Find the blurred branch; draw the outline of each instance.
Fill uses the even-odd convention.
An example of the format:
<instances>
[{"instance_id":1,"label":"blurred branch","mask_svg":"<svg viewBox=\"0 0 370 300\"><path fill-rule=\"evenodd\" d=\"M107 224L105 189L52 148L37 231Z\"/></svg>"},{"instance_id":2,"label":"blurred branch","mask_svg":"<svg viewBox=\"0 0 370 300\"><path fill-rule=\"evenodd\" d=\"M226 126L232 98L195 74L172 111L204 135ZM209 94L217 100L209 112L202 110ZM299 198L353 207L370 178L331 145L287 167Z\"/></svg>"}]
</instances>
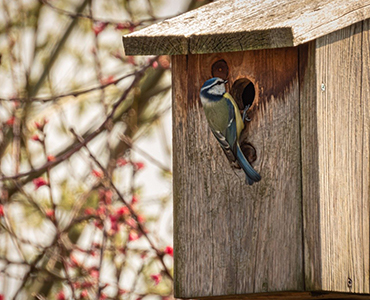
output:
<instances>
[{"instance_id":1,"label":"blurred branch","mask_svg":"<svg viewBox=\"0 0 370 300\"><path fill-rule=\"evenodd\" d=\"M155 21L167 18L169 17L162 18L158 18L154 17L136 22L132 22L128 20L124 21L119 21L104 19L97 18L92 16L88 14L79 13L75 13L71 12L61 9L50 3L50 1L44 0L40 0L43 4L49 7L59 13L68 16L72 18L84 18L92 20L94 22L99 22L114 25L120 25L124 24L128 30L128 28L134 28L140 25L147 23L155 22Z\"/></svg>"},{"instance_id":2,"label":"blurred branch","mask_svg":"<svg viewBox=\"0 0 370 300\"><path fill-rule=\"evenodd\" d=\"M91 152L85 143L85 148L88 152L90 157L99 167L104 173L104 175L108 180L109 184L113 189L117 195L124 205L128 208L130 213L136 222L139 230L146 239L150 245L153 250L155 251L158 258L161 263L165 273L171 280L173 280L172 276L164 262L163 257L164 253L157 248L154 244L150 237L148 236L147 231L139 219L137 214L133 208L124 198L117 188L112 179L108 173L106 169L97 159ZM82 144L84 142L82 138L75 133L72 128L71 131Z\"/></svg>"},{"instance_id":3,"label":"blurred branch","mask_svg":"<svg viewBox=\"0 0 370 300\"><path fill-rule=\"evenodd\" d=\"M131 84L123 93L120 98L113 106L111 111L108 115L104 122L94 131L85 138L82 142L78 142L68 151L62 155L55 157L54 161L49 161L39 168L9 176L2 176L0 179L2 181L13 179L18 179L18 178L30 175L37 173L39 174L45 172L46 168L51 168L66 160L98 135L108 126L109 126L117 109L120 105L127 97L130 92L144 75L146 71L158 57L156 57L151 60L151 63L150 63L139 70L135 73L135 77Z\"/></svg>"},{"instance_id":4,"label":"blurred branch","mask_svg":"<svg viewBox=\"0 0 370 300\"><path fill-rule=\"evenodd\" d=\"M171 170L166 166L149 154L141 149L142 148L137 147L129 137L123 135L119 138L121 138L121 140L125 142L129 147L135 151L140 154L158 167L164 171L170 174L172 174Z\"/></svg>"},{"instance_id":5,"label":"blurred branch","mask_svg":"<svg viewBox=\"0 0 370 300\"><path fill-rule=\"evenodd\" d=\"M37 264L45 257L46 251L52 247L53 247L57 240L57 238L56 236L50 246L44 248L44 250L36 256L36 258L30 263L29 264L29 269L24 276L23 279L22 283L17 290L12 299L16 299L25 286L28 280L34 272L36 272L40 270L37 268ZM54 275L53 272L52 275Z\"/></svg>"},{"instance_id":6,"label":"blurred branch","mask_svg":"<svg viewBox=\"0 0 370 300\"><path fill-rule=\"evenodd\" d=\"M56 43L55 47L52 51L50 56L44 67L43 71L39 78L34 85L30 87L29 95L28 96L32 98L34 96L38 93L39 90L42 86L53 65L57 59L60 52L63 48L66 42L73 30L77 23L77 19L73 19L62 36L60 40ZM89 1L90 0L83 0L83 1L77 9L77 13L79 13L83 11Z\"/></svg>"},{"instance_id":7,"label":"blurred branch","mask_svg":"<svg viewBox=\"0 0 370 300\"><path fill-rule=\"evenodd\" d=\"M0 116L6 117L0 124L0 299L97 299L95 300L141 298L152 296L172 298L172 248L168 243L169 238L156 233L159 223L166 219L163 214L171 211L171 191L160 197L147 208L143 197L146 187L141 180L148 175L145 164L133 156L134 151L165 172L170 173L170 168L150 150L139 147L139 139L148 136L161 124L160 120L170 108L168 101L170 59L166 56L146 58L123 57L119 34L162 19L155 16L158 1L144 0L144 6L133 0L113 0L109 2L90 0L67 1L35 0L3 2L6 28L0 29L0 36L5 42L1 55L3 59L0 74L5 79L2 86L5 97L0 98ZM134 285L127 284L127 276L133 276ZM107 266L115 268L112 274L105 272ZM160 178L167 184L170 176L164 176ZM126 21L113 20L122 15ZM13 282L15 288L7 288Z\"/></svg>"},{"instance_id":8,"label":"blurred branch","mask_svg":"<svg viewBox=\"0 0 370 300\"><path fill-rule=\"evenodd\" d=\"M41 97L21 98L23 97L17 98L0 98L0 101L10 101L39 102L44 103L54 101L61 98L73 96L75 97L95 91L103 89L111 85L115 85L121 81L125 79L136 75L137 71L132 72L132 73L121 76L116 79L111 81L92 88L84 89L85 90L76 91L65 93L50 97Z\"/></svg>"}]
</instances>

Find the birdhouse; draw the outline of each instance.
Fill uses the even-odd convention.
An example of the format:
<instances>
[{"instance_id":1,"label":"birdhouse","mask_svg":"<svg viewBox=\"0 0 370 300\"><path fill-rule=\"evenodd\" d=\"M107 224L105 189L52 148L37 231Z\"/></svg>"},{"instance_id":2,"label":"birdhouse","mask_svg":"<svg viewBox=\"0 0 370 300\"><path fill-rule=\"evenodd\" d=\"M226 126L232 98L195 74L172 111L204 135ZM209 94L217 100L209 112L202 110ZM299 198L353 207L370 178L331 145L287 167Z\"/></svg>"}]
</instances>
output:
<instances>
[{"instance_id":1,"label":"birdhouse","mask_svg":"<svg viewBox=\"0 0 370 300\"><path fill-rule=\"evenodd\" d=\"M175 298L220 297L216 299L370 299L370 291L369 194L370 188L370 0L283 0L277 1L259 0L253 1L221 0L122 37L126 55L172 55L174 234L175 260ZM228 81L226 87L242 111L246 105L251 105L247 116L252 120L246 123L239 140L244 155L263 179L249 187L241 175L232 168L209 128L198 93L204 82L213 77L219 77Z\"/></svg>"}]
</instances>

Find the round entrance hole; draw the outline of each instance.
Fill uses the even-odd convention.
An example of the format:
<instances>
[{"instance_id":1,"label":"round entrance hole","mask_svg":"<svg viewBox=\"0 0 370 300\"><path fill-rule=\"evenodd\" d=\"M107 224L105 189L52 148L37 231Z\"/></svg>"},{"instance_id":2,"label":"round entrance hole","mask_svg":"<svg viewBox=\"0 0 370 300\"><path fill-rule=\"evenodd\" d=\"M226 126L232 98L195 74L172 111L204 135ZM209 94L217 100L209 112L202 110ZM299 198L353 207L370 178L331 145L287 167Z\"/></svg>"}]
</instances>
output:
<instances>
[{"instance_id":1,"label":"round entrance hole","mask_svg":"<svg viewBox=\"0 0 370 300\"><path fill-rule=\"evenodd\" d=\"M254 85L249 79L245 78L242 78L235 81L231 90L231 94L235 100L241 110L243 110L247 105L252 106L256 94Z\"/></svg>"}]
</instances>

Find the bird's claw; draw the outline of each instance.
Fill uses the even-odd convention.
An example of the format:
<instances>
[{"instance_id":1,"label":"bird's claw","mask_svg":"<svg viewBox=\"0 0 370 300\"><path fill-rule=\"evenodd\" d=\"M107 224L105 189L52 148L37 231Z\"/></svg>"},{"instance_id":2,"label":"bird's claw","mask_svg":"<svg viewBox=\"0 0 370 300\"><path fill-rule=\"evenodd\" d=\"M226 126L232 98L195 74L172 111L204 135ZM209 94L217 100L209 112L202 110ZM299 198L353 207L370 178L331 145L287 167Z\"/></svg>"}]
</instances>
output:
<instances>
[{"instance_id":1,"label":"bird's claw","mask_svg":"<svg viewBox=\"0 0 370 300\"><path fill-rule=\"evenodd\" d=\"M242 121L244 122L246 119L249 123L251 120L247 115L247 112L251 105L247 105L244 109L243 112Z\"/></svg>"}]
</instances>

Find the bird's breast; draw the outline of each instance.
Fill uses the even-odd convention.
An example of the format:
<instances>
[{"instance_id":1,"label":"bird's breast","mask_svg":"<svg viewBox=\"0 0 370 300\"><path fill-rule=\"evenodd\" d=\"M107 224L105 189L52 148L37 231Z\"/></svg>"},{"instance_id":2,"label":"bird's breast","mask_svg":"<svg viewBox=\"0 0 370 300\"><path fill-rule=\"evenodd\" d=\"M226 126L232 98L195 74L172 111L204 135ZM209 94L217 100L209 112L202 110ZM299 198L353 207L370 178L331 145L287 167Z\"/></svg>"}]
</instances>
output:
<instances>
[{"instance_id":1,"label":"bird's breast","mask_svg":"<svg viewBox=\"0 0 370 300\"><path fill-rule=\"evenodd\" d=\"M226 130L229 122L228 117L228 109L226 101L211 101L203 104L204 111L208 122L211 129L223 132Z\"/></svg>"}]
</instances>

